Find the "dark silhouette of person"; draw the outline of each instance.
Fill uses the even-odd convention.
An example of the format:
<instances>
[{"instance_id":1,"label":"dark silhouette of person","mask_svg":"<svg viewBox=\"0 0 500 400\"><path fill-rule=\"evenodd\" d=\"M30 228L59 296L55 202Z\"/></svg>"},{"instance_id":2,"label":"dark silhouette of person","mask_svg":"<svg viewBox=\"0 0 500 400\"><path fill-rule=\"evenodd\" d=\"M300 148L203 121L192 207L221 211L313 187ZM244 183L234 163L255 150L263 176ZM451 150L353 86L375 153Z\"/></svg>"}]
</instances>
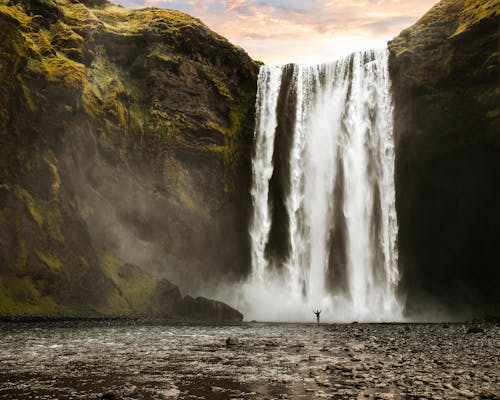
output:
<instances>
[{"instance_id":1,"label":"dark silhouette of person","mask_svg":"<svg viewBox=\"0 0 500 400\"><path fill-rule=\"evenodd\" d=\"M321 310L317 310L312 312L316 315L317 321L318 326L320 323L320 318Z\"/></svg>"}]
</instances>

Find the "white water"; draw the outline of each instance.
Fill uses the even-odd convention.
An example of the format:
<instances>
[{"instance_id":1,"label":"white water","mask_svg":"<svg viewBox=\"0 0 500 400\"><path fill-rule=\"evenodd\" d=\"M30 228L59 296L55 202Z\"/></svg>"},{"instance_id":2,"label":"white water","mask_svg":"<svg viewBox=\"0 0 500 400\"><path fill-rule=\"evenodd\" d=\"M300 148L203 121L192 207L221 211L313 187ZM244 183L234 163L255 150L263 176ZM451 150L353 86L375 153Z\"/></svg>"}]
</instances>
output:
<instances>
[{"instance_id":1,"label":"white water","mask_svg":"<svg viewBox=\"0 0 500 400\"><path fill-rule=\"evenodd\" d=\"M244 300L238 304L248 320L281 321L313 321L312 309L321 308L323 321L393 321L402 319L402 309L396 295L398 279L396 238L398 229L395 208L392 109L387 51L358 53L334 64L312 65L262 66L258 83L252 194L253 216L250 231L252 251L252 275L243 287ZM273 221L273 203L270 181L274 170L273 157L279 121L291 117L295 120L294 128L285 135L293 135L291 147L286 155L290 170L285 183L290 189L284 200L289 228L282 235L289 244L285 260L266 253ZM296 104L295 115L278 115L280 93L292 91ZM329 261L334 231L341 232L344 239L339 242L345 256L334 265ZM335 194L336 183L341 190L342 195ZM332 276L333 268L343 273ZM340 226L334 226L337 220L344 221Z\"/></svg>"}]
</instances>

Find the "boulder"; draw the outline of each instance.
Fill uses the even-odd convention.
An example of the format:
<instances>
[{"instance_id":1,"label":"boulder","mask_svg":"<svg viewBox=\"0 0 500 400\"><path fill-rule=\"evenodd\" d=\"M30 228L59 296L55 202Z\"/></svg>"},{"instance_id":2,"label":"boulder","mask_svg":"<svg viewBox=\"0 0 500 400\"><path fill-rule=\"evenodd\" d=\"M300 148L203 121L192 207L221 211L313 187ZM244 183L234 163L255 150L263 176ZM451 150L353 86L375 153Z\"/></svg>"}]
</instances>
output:
<instances>
[{"instance_id":1,"label":"boulder","mask_svg":"<svg viewBox=\"0 0 500 400\"><path fill-rule=\"evenodd\" d=\"M466 333L468 334L485 333L485 330L483 328L476 326L472 326L468 328Z\"/></svg>"},{"instance_id":2,"label":"boulder","mask_svg":"<svg viewBox=\"0 0 500 400\"><path fill-rule=\"evenodd\" d=\"M104 393L101 397L102 400L119 400L120 398L116 393L112 391L107 391L109 392Z\"/></svg>"},{"instance_id":3,"label":"boulder","mask_svg":"<svg viewBox=\"0 0 500 400\"><path fill-rule=\"evenodd\" d=\"M207 321L232 322L240 322L243 320L243 316L240 312L224 303L214 300L207 299L203 297L194 298L190 296L186 296L182 301L180 308L181 308L181 315L189 318Z\"/></svg>"},{"instance_id":4,"label":"boulder","mask_svg":"<svg viewBox=\"0 0 500 400\"><path fill-rule=\"evenodd\" d=\"M171 389L164 390L159 392L160 398L163 399L167 400L176 399L179 397L180 393L180 391L176 388L169 388Z\"/></svg>"},{"instance_id":5,"label":"boulder","mask_svg":"<svg viewBox=\"0 0 500 400\"><path fill-rule=\"evenodd\" d=\"M226 339L226 345L229 346L235 346L239 344L239 340L235 337L231 336Z\"/></svg>"}]
</instances>

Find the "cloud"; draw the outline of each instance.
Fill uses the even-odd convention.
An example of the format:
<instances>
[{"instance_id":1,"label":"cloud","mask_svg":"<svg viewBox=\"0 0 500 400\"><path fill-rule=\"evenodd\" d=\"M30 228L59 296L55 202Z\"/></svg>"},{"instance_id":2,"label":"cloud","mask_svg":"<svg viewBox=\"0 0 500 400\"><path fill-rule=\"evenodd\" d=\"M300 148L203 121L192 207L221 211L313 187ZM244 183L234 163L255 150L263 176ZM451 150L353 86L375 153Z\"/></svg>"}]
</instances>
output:
<instances>
[{"instance_id":1,"label":"cloud","mask_svg":"<svg viewBox=\"0 0 500 400\"><path fill-rule=\"evenodd\" d=\"M284 62L295 60L306 61L306 57L311 57L311 48L316 50L314 59L328 60L332 55L318 47L318 43L335 43L339 46L353 46L352 51L359 50L359 46L367 48L376 43L385 43L414 22L435 4L438 0L184 0L116 0L121 4L132 7L155 6L181 10L199 18L214 30L247 50L253 57L267 62L277 60ZM336 50L336 54L345 53Z\"/></svg>"}]
</instances>

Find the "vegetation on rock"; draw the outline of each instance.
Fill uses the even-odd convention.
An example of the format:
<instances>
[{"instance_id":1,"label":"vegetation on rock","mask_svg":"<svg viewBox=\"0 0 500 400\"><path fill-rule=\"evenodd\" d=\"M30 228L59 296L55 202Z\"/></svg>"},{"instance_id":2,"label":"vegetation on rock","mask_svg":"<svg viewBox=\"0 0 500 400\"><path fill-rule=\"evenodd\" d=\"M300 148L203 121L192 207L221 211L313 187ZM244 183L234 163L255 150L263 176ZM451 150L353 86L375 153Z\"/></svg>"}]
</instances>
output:
<instances>
[{"instance_id":1,"label":"vegetation on rock","mask_svg":"<svg viewBox=\"0 0 500 400\"><path fill-rule=\"evenodd\" d=\"M257 66L246 54L209 29L200 21L178 11L151 8L131 10L103 1L35 0L0 0L0 275L1 281L0 313L100 313L105 314L154 313L176 314L175 305L160 307L159 286L177 302L177 296L161 278L177 278L185 289L192 289L183 279L201 264L208 264L203 273L218 265L226 274L228 268L244 269L247 249L244 236L248 191ZM233 251L217 250L217 246L224 246L226 234L240 236ZM151 257L138 257L149 250Z\"/></svg>"}]
</instances>

